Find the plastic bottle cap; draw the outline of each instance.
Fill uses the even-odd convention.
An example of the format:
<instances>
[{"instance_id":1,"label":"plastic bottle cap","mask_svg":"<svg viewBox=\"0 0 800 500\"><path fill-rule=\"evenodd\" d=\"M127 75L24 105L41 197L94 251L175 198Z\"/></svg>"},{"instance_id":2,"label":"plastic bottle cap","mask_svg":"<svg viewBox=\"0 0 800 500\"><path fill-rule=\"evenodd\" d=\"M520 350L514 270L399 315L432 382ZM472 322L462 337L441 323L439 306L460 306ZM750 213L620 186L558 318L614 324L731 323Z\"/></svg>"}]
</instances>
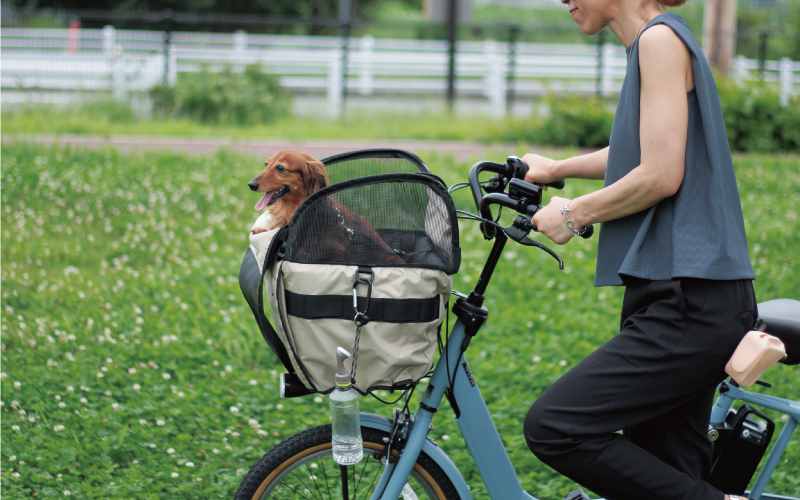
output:
<instances>
[{"instance_id":1,"label":"plastic bottle cap","mask_svg":"<svg viewBox=\"0 0 800 500\"><path fill-rule=\"evenodd\" d=\"M337 372L335 376L335 382L338 387L349 388L351 384L351 376L349 371L345 369L344 362L345 360L351 357L351 353L342 347L338 347L336 351L337 361Z\"/></svg>"}]
</instances>

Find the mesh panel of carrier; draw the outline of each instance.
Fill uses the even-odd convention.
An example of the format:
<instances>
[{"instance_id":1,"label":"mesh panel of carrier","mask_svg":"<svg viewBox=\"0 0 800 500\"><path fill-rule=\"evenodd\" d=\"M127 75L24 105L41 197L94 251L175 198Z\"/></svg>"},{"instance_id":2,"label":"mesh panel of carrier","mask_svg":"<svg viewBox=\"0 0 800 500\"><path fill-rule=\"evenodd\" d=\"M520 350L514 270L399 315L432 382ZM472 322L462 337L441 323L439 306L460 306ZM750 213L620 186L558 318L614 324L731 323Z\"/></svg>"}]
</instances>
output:
<instances>
[{"instance_id":1,"label":"mesh panel of carrier","mask_svg":"<svg viewBox=\"0 0 800 500\"><path fill-rule=\"evenodd\" d=\"M286 260L294 262L395 267L414 267L440 270L452 275L457 271L460 263L457 223L453 203L445 187L433 176L422 174L383 174L342 182L319 191L310 197L298 211L290 224L285 256Z\"/></svg>"},{"instance_id":2,"label":"mesh panel of carrier","mask_svg":"<svg viewBox=\"0 0 800 500\"><path fill-rule=\"evenodd\" d=\"M429 170L419 157L406 151L390 149L372 149L345 153L323 159L329 179L330 184L341 182L346 180L378 174L395 173L429 173Z\"/></svg>"}]
</instances>

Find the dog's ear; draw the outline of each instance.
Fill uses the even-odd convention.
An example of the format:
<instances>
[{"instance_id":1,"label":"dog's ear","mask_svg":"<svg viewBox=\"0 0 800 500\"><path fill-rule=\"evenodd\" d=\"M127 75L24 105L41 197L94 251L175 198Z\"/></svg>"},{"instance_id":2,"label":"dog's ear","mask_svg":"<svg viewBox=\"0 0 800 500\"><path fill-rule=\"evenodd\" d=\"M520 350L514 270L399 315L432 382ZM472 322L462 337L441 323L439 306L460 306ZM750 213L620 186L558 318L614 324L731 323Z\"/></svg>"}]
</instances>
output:
<instances>
[{"instance_id":1,"label":"dog's ear","mask_svg":"<svg viewBox=\"0 0 800 500\"><path fill-rule=\"evenodd\" d=\"M328 179L324 164L316 159L311 161L306 161L307 168L304 172L304 182L306 190L306 196L309 196L318 190L328 185Z\"/></svg>"}]
</instances>

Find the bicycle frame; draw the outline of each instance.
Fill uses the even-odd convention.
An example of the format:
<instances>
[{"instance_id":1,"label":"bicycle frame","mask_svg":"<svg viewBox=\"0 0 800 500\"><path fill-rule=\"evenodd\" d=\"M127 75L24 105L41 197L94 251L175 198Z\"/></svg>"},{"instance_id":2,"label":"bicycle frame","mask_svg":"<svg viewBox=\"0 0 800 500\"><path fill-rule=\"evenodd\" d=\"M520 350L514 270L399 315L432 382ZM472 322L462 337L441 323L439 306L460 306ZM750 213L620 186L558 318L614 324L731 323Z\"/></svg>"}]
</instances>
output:
<instances>
[{"instance_id":1,"label":"bicycle frame","mask_svg":"<svg viewBox=\"0 0 800 500\"><path fill-rule=\"evenodd\" d=\"M712 408L711 425L722 424L734 401L738 400L751 403L786 414L788 419L780 432L771 452L747 498L754 500L764 499L769 500L784 500L793 498L779 495L763 494L764 490L800 420L800 402L775 397L746 391L740 387L724 381L719 387L719 395Z\"/></svg>"}]
</instances>

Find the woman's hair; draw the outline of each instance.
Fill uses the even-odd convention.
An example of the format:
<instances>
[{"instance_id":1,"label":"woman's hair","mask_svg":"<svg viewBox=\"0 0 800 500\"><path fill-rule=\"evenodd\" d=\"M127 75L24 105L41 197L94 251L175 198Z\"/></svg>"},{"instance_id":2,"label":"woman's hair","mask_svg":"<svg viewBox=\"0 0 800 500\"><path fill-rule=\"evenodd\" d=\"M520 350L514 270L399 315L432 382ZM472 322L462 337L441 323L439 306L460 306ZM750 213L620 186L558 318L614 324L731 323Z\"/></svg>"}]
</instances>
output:
<instances>
[{"instance_id":1,"label":"woman's hair","mask_svg":"<svg viewBox=\"0 0 800 500\"><path fill-rule=\"evenodd\" d=\"M685 4L686 0L658 0L658 3L663 6L668 7L679 7Z\"/></svg>"}]
</instances>

